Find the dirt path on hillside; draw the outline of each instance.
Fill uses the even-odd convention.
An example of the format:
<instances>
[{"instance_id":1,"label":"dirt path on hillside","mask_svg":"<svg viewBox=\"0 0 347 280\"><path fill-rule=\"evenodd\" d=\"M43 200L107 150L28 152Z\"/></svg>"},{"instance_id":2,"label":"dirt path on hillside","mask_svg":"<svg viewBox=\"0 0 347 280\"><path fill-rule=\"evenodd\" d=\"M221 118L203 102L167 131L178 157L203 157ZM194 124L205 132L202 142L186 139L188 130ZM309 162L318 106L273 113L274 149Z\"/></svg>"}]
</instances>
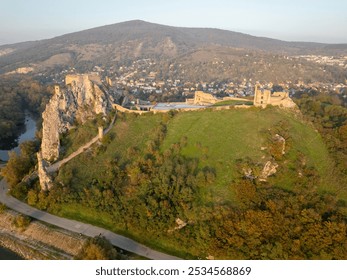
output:
<instances>
[{"instance_id":1,"label":"dirt path on hillside","mask_svg":"<svg viewBox=\"0 0 347 280\"><path fill-rule=\"evenodd\" d=\"M87 143L80 147L79 149L72 153L67 157L55 163L48 167L47 167L46 171L49 173L52 173L58 171L61 166L77 156L85 151L95 143L99 140L99 135L97 135ZM116 115L115 115L108 128L103 131L103 135L105 135L110 131L114 124L116 119Z\"/></svg>"}]
</instances>

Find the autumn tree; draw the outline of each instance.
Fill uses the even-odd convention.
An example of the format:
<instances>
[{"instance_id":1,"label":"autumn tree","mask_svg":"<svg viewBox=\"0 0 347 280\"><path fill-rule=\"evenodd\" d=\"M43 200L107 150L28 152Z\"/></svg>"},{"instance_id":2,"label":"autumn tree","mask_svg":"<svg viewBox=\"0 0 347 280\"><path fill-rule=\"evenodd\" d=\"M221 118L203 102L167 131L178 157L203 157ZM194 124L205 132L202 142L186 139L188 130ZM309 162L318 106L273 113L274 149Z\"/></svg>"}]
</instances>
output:
<instances>
[{"instance_id":1,"label":"autumn tree","mask_svg":"<svg viewBox=\"0 0 347 280\"><path fill-rule=\"evenodd\" d=\"M113 260L118 258L118 255L116 250L112 245L105 237L101 236L95 236L94 238L90 238L86 241L81 250L74 259L83 260Z\"/></svg>"}]
</instances>

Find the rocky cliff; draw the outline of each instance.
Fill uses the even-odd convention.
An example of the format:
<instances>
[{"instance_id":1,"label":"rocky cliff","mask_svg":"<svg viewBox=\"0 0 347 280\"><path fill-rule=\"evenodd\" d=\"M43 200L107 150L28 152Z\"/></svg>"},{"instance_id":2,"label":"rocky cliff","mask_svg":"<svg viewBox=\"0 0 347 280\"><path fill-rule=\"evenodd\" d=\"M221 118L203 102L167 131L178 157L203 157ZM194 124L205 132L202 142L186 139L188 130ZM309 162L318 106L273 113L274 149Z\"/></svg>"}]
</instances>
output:
<instances>
[{"instance_id":1,"label":"rocky cliff","mask_svg":"<svg viewBox=\"0 0 347 280\"><path fill-rule=\"evenodd\" d=\"M105 115L112 108L113 98L97 74L85 74L81 75L66 75L66 88L55 87L55 93L47 105L45 110L43 113L43 130L41 150L43 159L47 161L53 161L59 158L60 140L60 135L70 129L76 122L81 123L85 122L89 118L94 116L97 114L101 114Z\"/></svg>"},{"instance_id":2,"label":"rocky cliff","mask_svg":"<svg viewBox=\"0 0 347 280\"><path fill-rule=\"evenodd\" d=\"M83 123L89 118L95 117L98 114L106 115L108 111L112 109L113 100L113 96L109 90L107 85L103 83L98 75L94 74L86 74L82 75L66 75L66 87L62 89L58 86L55 86L55 93L47 105L43 114L43 122L41 150L37 155L38 161L38 174L42 190L49 190L53 184L52 177L48 174L47 169L49 162L55 161L59 158L60 144L60 135L73 127L76 123ZM112 85L109 81L107 84Z\"/></svg>"}]
</instances>

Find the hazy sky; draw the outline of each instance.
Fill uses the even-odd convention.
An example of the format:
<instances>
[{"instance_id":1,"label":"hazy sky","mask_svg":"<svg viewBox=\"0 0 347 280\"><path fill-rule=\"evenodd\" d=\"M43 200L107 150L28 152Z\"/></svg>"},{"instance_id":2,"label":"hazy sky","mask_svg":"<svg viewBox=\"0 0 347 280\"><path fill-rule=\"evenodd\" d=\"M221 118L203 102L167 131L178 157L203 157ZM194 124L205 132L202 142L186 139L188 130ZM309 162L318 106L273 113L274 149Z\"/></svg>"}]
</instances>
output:
<instances>
[{"instance_id":1,"label":"hazy sky","mask_svg":"<svg viewBox=\"0 0 347 280\"><path fill-rule=\"evenodd\" d=\"M257 36L262 36L291 41L311 41L333 43L347 43L347 0L174 0L168 1L162 0L36 0L0 0L0 45L31 40L43 39L99 26L135 19L140 19L152 22L175 26L198 27L213 27L246 33Z\"/></svg>"}]
</instances>

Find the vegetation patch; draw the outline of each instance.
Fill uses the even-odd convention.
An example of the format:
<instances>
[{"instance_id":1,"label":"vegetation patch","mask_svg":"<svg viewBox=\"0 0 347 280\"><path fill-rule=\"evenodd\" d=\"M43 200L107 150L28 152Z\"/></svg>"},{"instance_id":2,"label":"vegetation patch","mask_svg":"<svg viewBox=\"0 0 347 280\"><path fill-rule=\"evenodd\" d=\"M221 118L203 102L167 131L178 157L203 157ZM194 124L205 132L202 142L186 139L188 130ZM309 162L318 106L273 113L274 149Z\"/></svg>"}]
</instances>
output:
<instances>
[{"instance_id":1,"label":"vegetation patch","mask_svg":"<svg viewBox=\"0 0 347 280\"><path fill-rule=\"evenodd\" d=\"M85 221L128 236L157 249L186 258L206 258L210 256L222 259L342 259L346 253L344 245L346 226L344 213L346 209L342 192L338 192L342 176L334 171L334 162L322 136L300 116L270 106L266 109L232 110L216 111L210 110L152 115L118 114L116 123L110 132L111 136L69 162L60 169L55 179L54 186L50 192L41 192L38 187L29 186L28 200L35 206L69 218ZM336 180L329 180L330 174L335 174ZM326 242L329 238L334 242Z\"/></svg>"},{"instance_id":2,"label":"vegetation patch","mask_svg":"<svg viewBox=\"0 0 347 280\"><path fill-rule=\"evenodd\" d=\"M105 237L101 236L97 236L93 238L90 238L86 241L78 254L74 259L81 260L110 260L119 259L118 255L116 250L112 245Z\"/></svg>"},{"instance_id":3,"label":"vegetation patch","mask_svg":"<svg viewBox=\"0 0 347 280\"><path fill-rule=\"evenodd\" d=\"M82 125L80 125L76 124L76 127L71 129L64 135L62 135L61 140L60 138L62 148L62 152L60 155L61 159L67 156L76 151L79 147L88 142L97 135L98 131L97 125L97 121L95 120L88 120L87 122Z\"/></svg>"},{"instance_id":4,"label":"vegetation patch","mask_svg":"<svg viewBox=\"0 0 347 280\"><path fill-rule=\"evenodd\" d=\"M6 205L5 205L1 203L0 204L0 214L4 213L6 210L7 209Z\"/></svg>"},{"instance_id":5,"label":"vegetation patch","mask_svg":"<svg viewBox=\"0 0 347 280\"><path fill-rule=\"evenodd\" d=\"M22 231L24 231L29 225L31 221L30 217L23 215L22 216L21 214L14 217L12 223L14 226Z\"/></svg>"}]
</instances>

